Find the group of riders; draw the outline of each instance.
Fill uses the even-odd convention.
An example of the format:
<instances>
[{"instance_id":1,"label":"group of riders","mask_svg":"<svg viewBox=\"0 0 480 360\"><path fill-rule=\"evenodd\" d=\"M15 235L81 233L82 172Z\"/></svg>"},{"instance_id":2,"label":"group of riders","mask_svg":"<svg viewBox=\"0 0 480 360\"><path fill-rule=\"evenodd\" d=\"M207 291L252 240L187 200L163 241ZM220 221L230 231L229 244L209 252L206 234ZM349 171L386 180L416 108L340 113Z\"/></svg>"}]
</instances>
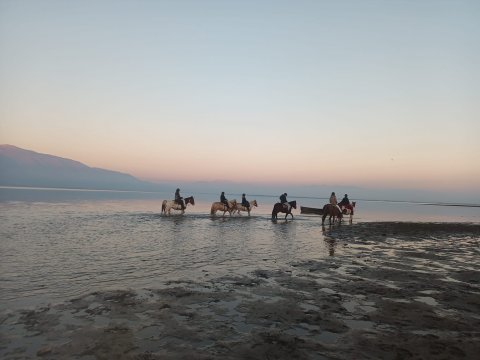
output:
<instances>
[{"instance_id":1,"label":"group of riders","mask_svg":"<svg viewBox=\"0 0 480 360\"><path fill-rule=\"evenodd\" d=\"M329 201L330 204L336 206L340 209L345 206L350 205L350 202L346 193L343 198L338 204L335 192L332 192ZM175 192L175 202L181 206L182 210L186 209L185 208L185 204L183 198L180 194L180 190L178 187ZM290 205L287 199L287 193L282 193L279 198L281 203L288 212L292 211L291 210ZM220 198L220 202L224 204L227 210L230 209L230 204L226 197L224 192L221 192ZM242 197L241 205L248 209L250 212L250 205L249 201L247 201L245 192L244 194L243 192Z\"/></svg>"},{"instance_id":2,"label":"group of riders","mask_svg":"<svg viewBox=\"0 0 480 360\"><path fill-rule=\"evenodd\" d=\"M336 192L332 192L329 201L330 204L338 207L341 212L342 208L348 205L350 205L350 201L347 194L345 194L343 199L338 203L337 200L335 193Z\"/></svg>"},{"instance_id":3,"label":"group of riders","mask_svg":"<svg viewBox=\"0 0 480 360\"><path fill-rule=\"evenodd\" d=\"M186 207L183 198L180 194L180 190L178 187L175 192L175 196L174 201L181 206L181 208L183 211ZM220 196L220 202L224 204L225 205L227 210L230 209L231 204L229 202L225 196L225 192L222 192ZM249 212L250 210L250 202L246 200L246 195L244 192L242 195L242 200L241 205L248 209Z\"/></svg>"}]
</instances>

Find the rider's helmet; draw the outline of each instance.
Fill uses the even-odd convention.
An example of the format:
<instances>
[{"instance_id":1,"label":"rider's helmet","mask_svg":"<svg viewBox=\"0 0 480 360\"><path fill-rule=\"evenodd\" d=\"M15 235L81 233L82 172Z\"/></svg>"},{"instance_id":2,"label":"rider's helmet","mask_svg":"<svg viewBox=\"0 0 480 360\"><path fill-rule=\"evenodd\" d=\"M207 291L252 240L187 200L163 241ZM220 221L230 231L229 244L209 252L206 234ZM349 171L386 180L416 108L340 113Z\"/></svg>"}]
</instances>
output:
<instances>
[{"instance_id":1,"label":"rider's helmet","mask_svg":"<svg viewBox=\"0 0 480 360\"><path fill-rule=\"evenodd\" d=\"M287 196L287 193L284 193L285 196Z\"/></svg>"},{"instance_id":2,"label":"rider's helmet","mask_svg":"<svg viewBox=\"0 0 480 360\"><path fill-rule=\"evenodd\" d=\"M180 191L179 187L178 189L177 187L176 191Z\"/></svg>"},{"instance_id":3,"label":"rider's helmet","mask_svg":"<svg viewBox=\"0 0 480 360\"><path fill-rule=\"evenodd\" d=\"M245 196L245 193L243 193L242 196Z\"/></svg>"}]
</instances>

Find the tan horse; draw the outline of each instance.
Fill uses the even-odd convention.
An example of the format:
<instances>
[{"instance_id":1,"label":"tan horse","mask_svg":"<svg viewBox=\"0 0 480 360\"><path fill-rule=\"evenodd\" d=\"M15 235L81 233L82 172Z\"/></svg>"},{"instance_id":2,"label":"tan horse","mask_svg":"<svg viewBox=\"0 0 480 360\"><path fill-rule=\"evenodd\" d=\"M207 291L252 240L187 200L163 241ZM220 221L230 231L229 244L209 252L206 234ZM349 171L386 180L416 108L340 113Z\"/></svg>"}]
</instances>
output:
<instances>
[{"instance_id":1,"label":"tan horse","mask_svg":"<svg viewBox=\"0 0 480 360\"><path fill-rule=\"evenodd\" d=\"M225 216L225 213L228 212L231 217L233 211L236 209L237 201L234 199L230 201L228 201L229 206L228 210L226 206L226 205L220 202L216 202L212 203L211 210L211 215L216 215L217 210L218 211L223 211L223 215L221 216Z\"/></svg>"},{"instance_id":2,"label":"tan horse","mask_svg":"<svg viewBox=\"0 0 480 360\"><path fill-rule=\"evenodd\" d=\"M250 208L243 206L239 203L237 203L235 208L233 212L235 215L235 212L237 212L239 216L240 214L241 216L240 211L246 211L248 212L248 216L250 216L250 213L253 207L258 207L257 201L255 200L254 200L250 202Z\"/></svg>"},{"instance_id":3,"label":"tan horse","mask_svg":"<svg viewBox=\"0 0 480 360\"><path fill-rule=\"evenodd\" d=\"M174 200L163 200L162 204L161 213L165 214L166 215L171 215L171 210L181 210L181 214L183 215L185 211L180 204L176 203L176 201ZM194 198L195 197L191 196L184 199L185 204L185 208L189 204L195 205Z\"/></svg>"},{"instance_id":4,"label":"tan horse","mask_svg":"<svg viewBox=\"0 0 480 360\"><path fill-rule=\"evenodd\" d=\"M341 221L343 216L342 212L338 206L331 204L325 204L323 208L322 224L324 224L325 219L328 215L329 217L329 222L331 225L332 221L332 217L333 219L334 224L336 219L338 219L340 223Z\"/></svg>"}]
</instances>

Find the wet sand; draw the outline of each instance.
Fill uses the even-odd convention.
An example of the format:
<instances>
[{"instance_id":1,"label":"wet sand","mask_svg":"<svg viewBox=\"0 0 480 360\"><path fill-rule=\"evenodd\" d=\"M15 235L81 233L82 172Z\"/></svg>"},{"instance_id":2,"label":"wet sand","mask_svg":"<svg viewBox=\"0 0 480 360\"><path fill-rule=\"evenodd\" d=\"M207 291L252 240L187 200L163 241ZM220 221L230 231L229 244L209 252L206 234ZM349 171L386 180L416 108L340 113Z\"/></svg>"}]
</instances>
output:
<instances>
[{"instance_id":1,"label":"wet sand","mask_svg":"<svg viewBox=\"0 0 480 360\"><path fill-rule=\"evenodd\" d=\"M214 277L205 272L205 281L159 279L158 286L138 292L125 289L92 293L63 303L22 311L3 311L0 316L0 355L6 359L43 358L50 359L350 359L477 359L480 342L480 225L417 223L359 223L325 228L323 240L331 256L322 260L307 260L274 270L258 269L247 275ZM335 254L341 248L341 255Z\"/></svg>"}]
</instances>

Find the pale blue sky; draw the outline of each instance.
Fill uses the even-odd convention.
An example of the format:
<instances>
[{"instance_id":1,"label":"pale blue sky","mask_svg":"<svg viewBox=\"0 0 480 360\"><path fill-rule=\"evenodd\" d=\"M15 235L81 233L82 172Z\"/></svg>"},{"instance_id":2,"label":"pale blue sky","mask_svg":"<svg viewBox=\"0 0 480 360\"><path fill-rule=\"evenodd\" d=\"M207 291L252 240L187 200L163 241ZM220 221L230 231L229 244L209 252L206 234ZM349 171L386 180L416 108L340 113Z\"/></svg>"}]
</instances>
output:
<instances>
[{"instance_id":1,"label":"pale blue sky","mask_svg":"<svg viewBox=\"0 0 480 360\"><path fill-rule=\"evenodd\" d=\"M93 166L128 172L149 180L233 180L266 182L281 178L286 182L321 183L450 189L458 187L480 190L479 140L480 128L480 1L119 1L0 1L0 142L79 160Z\"/></svg>"}]
</instances>

